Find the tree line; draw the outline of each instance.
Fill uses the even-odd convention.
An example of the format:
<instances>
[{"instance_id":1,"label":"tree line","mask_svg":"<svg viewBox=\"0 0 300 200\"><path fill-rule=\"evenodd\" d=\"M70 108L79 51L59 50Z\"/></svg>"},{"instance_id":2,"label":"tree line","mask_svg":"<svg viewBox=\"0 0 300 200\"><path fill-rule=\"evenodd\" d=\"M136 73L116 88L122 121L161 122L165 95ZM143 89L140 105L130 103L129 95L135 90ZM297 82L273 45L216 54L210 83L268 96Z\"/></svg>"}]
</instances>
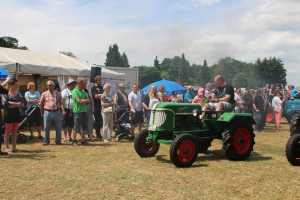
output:
<instances>
[{"instance_id":1,"label":"tree line","mask_svg":"<svg viewBox=\"0 0 300 200\"><path fill-rule=\"evenodd\" d=\"M218 62L209 67L207 61L204 60L203 64L194 64L190 65L190 63L185 57L184 53L180 56L176 56L173 58L164 58L162 62L159 62L157 56L154 62L154 66L136 66L139 70L139 84L141 88L158 80L165 79L177 82L186 83L190 85L195 85L204 87L206 83L213 82L214 76L221 74L225 79L227 83L231 84L235 87L256 88L263 87L267 84L282 84L286 85L286 69L284 68L284 64L280 58L273 57L261 59L257 59L254 64L240 61L230 57L220 58Z\"/></svg>"},{"instance_id":2,"label":"tree line","mask_svg":"<svg viewBox=\"0 0 300 200\"><path fill-rule=\"evenodd\" d=\"M182 55L171 58L164 58L161 64L156 55L153 66L134 66L139 69L139 86L142 88L156 81L163 79L184 83L191 85L203 86L209 82L213 82L214 77L220 74L225 78L226 82L236 87L256 88L266 86L266 84L281 84L286 85L286 73L287 71L284 67L283 61L279 58L273 57L260 59L259 57L254 63L243 62L230 57L221 58L214 64L209 67L205 59L202 64L191 64L186 58L184 52ZM116 43L109 46L104 65L114 67L123 67L127 68L130 67L128 58L125 52L121 54L119 51L119 47ZM17 49L28 50L27 46L19 46L18 39L9 36L0 37L0 47L14 48ZM61 53L74 58L77 58L71 51L61 51Z\"/></svg>"}]
</instances>

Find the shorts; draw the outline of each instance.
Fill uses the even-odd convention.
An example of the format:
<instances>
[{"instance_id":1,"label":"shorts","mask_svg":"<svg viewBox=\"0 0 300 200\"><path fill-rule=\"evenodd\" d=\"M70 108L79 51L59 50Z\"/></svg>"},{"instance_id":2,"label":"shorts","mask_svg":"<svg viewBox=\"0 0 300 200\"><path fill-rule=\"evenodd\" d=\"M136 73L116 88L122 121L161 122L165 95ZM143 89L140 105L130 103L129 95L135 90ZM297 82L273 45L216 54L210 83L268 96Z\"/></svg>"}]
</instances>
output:
<instances>
[{"instance_id":1,"label":"shorts","mask_svg":"<svg viewBox=\"0 0 300 200\"><path fill-rule=\"evenodd\" d=\"M223 106L223 110L226 111L233 111L234 109L232 104L228 102L222 102ZM209 105L211 110L216 110L218 103L211 103L210 101Z\"/></svg>"},{"instance_id":2,"label":"shorts","mask_svg":"<svg viewBox=\"0 0 300 200\"><path fill-rule=\"evenodd\" d=\"M67 116L63 117L62 126L63 128L67 128L68 127L73 128L74 126L74 112L73 114L72 110L69 109L65 109L66 113L66 115Z\"/></svg>"},{"instance_id":3,"label":"shorts","mask_svg":"<svg viewBox=\"0 0 300 200\"><path fill-rule=\"evenodd\" d=\"M74 113L74 124L73 131L74 129L77 133L81 133L81 130L86 130L88 129L87 116L87 112L84 112L80 113Z\"/></svg>"},{"instance_id":4,"label":"shorts","mask_svg":"<svg viewBox=\"0 0 300 200\"><path fill-rule=\"evenodd\" d=\"M5 134L8 134L13 133L13 134L17 133L19 125L19 123L5 123Z\"/></svg>"},{"instance_id":5,"label":"shorts","mask_svg":"<svg viewBox=\"0 0 300 200\"><path fill-rule=\"evenodd\" d=\"M144 121L143 111L135 111L137 112L133 114L132 117L132 124L135 124L133 125L137 124L145 122Z\"/></svg>"}]
</instances>

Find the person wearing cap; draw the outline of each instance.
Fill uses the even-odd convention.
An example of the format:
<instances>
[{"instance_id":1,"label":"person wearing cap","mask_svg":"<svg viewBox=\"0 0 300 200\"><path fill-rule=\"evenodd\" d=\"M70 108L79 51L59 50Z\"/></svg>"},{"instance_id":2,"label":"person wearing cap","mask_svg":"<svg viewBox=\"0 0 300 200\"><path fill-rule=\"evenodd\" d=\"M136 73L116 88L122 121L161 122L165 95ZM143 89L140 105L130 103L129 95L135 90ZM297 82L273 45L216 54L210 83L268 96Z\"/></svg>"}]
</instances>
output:
<instances>
[{"instance_id":1,"label":"person wearing cap","mask_svg":"<svg viewBox=\"0 0 300 200\"><path fill-rule=\"evenodd\" d=\"M261 118L261 112L263 111L264 107L264 100L262 96L262 91L263 90L259 89L258 88L256 96L253 99L253 108L255 116L256 124L256 131L259 132L260 132L263 127L262 126L261 121L262 123Z\"/></svg>"},{"instance_id":2,"label":"person wearing cap","mask_svg":"<svg viewBox=\"0 0 300 200\"><path fill-rule=\"evenodd\" d=\"M192 103L197 103L201 105L204 101L204 92L205 92L204 88L199 88L197 96L193 99Z\"/></svg>"},{"instance_id":3,"label":"person wearing cap","mask_svg":"<svg viewBox=\"0 0 300 200\"><path fill-rule=\"evenodd\" d=\"M24 108L25 104L25 100L23 96L19 93L17 92L18 86L18 81L14 76L12 82L9 83L10 87L8 93L3 95L4 118L5 126L5 131L4 140L7 154L11 152L9 148L9 138L11 133L12 151L13 152L18 152L18 150L16 147L17 137L17 133L19 124L21 117L20 108Z\"/></svg>"},{"instance_id":4,"label":"person wearing cap","mask_svg":"<svg viewBox=\"0 0 300 200\"><path fill-rule=\"evenodd\" d=\"M129 108L128 98L128 94L125 91L125 85L124 83L120 83L119 86L119 90L115 95L114 100L115 104L118 109L122 109L121 111L117 113L117 120L125 111L126 113L126 109ZM129 121L129 115L127 114L128 115L124 115L125 120L128 121Z\"/></svg>"},{"instance_id":5,"label":"person wearing cap","mask_svg":"<svg viewBox=\"0 0 300 200\"><path fill-rule=\"evenodd\" d=\"M50 130L52 125L52 121L54 121L56 132L56 137L55 141L56 145L62 145L61 141L62 119L61 107L62 103L62 97L60 92L54 89L55 85L54 81L48 80L47 82L47 86L48 90L42 93L40 101L40 106L41 116L43 117L44 125L44 141L43 145L49 145L50 143Z\"/></svg>"},{"instance_id":6,"label":"person wearing cap","mask_svg":"<svg viewBox=\"0 0 300 200\"><path fill-rule=\"evenodd\" d=\"M91 87L91 92L93 97L94 105L94 120L95 118L94 126L96 133L96 137L99 139L101 139L100 129L102 128L103 124L103 119L101 113L102 108L101 104L101 100L100 100L103 93L104 92L102 84L102 79L100 75L97 75L94 79L95 84Z\"/></svg>"},{"instance_id":7,"label":"person wearing cap","mask_svg":"<svg viewBox=\"0 0 300 200\"><path fill-rule=\"evenodd\" d=\"M192 102L195 97L195 93L194 95L192 86L188 86L187 89L187 93L185 93L184 98L184 103L192 103Z\"/></svg>"},{"instance_id":8,"label":"person wearing cap","mask_svg":"<svg viewBox=\"0 0 300 200\"><path fill-rule=\"evenodd\" d=\"M61 94L62 96L62 100L63 102L61 107L62 111L63 118L62 125L64 136L64 142L67 142L72 141L71 135L72 133L72 129L74 126L73 104L72 101L72 92L76 85L76 81L73 78L69 77L67 85L67 88L64 89Z\"/></svg>"},{"instance_id":9,"label":"person wearing cap","mask_svg":"<svg viewBox=\"0 0 300 200\"><path fill-rule=\"evenodd\" d=\"M10 86L10 84L13 80L12 81L12 76L7 76L6 80L2 83L1 82L0 89L0 94L8 94L8 90ZM1 127L0 130L0 155L8 155L8 153L6 152L2 152L1 143L2 145L2 139L3 131ZM4 123L1 121L3 120L1 116L0 119L0 124ZM2 103L2 95L0 95L0 100ZM1 112L2 106L0 106L0 113L3 113ZM7 86L7 90L6 88Z\"/></svg>"}]
</instances>

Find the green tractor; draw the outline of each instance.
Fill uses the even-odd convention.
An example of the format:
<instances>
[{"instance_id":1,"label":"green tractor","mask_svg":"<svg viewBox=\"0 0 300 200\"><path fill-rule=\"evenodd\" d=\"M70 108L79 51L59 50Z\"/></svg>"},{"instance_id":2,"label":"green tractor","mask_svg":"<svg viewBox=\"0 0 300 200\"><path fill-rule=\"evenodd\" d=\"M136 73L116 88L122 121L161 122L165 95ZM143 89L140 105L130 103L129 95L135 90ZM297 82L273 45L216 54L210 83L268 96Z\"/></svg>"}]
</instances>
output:
<instances>
[{"instance_id":1,"label":"green tractor","mask_svg":"<svg viewBox=\"0 0 300 200\"><path fill-rule=\"evenodd\" d=\"M227 158L231 160L244 160L249 157L255 143L254 139L255 135L252 126L255 122L251 114L214 111L205 111L205 118L201 121L199 117L202 112L201 105L197 104L179 103L173 103L163 102L155 104L151 111L151 115L148 129L141 130L137 135L134 142L135 151L143 158L155 156L158 151L161 143L171 145L170 150L170 158L174 165L178 167L187 167L193 164L197 157L198 153L205 153L211 145L211 142L215 139L222 139L222 147Z\"/></svg>"}]
</instances>

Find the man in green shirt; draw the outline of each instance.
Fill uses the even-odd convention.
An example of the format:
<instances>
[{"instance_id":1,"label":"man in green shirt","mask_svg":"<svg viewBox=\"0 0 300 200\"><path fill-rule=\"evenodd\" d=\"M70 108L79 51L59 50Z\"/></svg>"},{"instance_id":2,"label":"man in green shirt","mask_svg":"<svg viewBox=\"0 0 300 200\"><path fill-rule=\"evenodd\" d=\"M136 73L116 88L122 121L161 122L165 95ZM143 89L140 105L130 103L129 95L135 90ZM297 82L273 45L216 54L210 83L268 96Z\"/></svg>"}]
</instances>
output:
<instances>
[{"instance_id":1,"label":"man in green shirt","mask_svg":"<svg viewBox=\"0 0 300 200\"><path fill-rule=\"evenodd\" d=\"M74 118L73 137L74 139L72 144L75 146L79 146L78 145L76 138L77 133L80 133L82 139L81 143L82 145L86 145L88 144L85 138L85 135L84 130L87 130L87 111L86 104L90 104L90 100L87 94L84 90L86 87L86 83L84 78L78 76L77 81L77 86L72 92L72 98L73 108Z\"/></svg>"}]
</instances>

